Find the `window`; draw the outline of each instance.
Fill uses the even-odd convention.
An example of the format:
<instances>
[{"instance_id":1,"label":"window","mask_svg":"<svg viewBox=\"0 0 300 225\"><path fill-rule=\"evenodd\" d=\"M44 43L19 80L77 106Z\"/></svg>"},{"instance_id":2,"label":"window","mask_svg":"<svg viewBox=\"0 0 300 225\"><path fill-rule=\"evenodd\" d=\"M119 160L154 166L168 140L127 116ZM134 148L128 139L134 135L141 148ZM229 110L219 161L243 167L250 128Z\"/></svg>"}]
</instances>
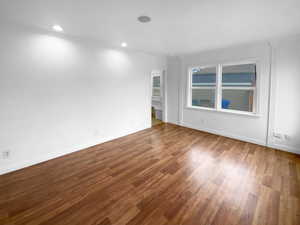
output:
<instances>
[{"instance_id":1,"label":"window","mask_svg":"<svg viewBox=\"0 0 300 225\"><path fill-rule=\"evenodd\" d=\"M191 86L192 106L204 107L213 108L215 107L216 85L216 67L208 67L204 68L193 68L192 71Z\"/></svg>"},{"instance_id":2,"label":"window","mask_svg":"<svg viewBox=\"0 0 300 225\"><path fill-rule=\"evenodd\" d=\"M249 113L256 113L256 91L257 69L256 63L242 63L240 64L220 65L208 67L195 67L190 69L189 76L189 95L188 105L192 107L209 108L221 111L232 111L232 110Z\"/></svg>"},{"instance_id":3,"label":"window","mask_svg":"<svg viewBox=\"0 0 300 225\"><path fill-rule=\"evenodd\" d=\"M222 109L228 109L241 111L252 112L254 111L253 105L254 101L254 96L256 85L256 64L242 64L240 65L230 65L222 67Z\"/></svg>"},{"instance_id":4,"label":"window","mask_svg":"<svg viewBox=\"0 0 300 225\"><path fill-rule=\"evenodd\" d=\"M152 89L153 88L152 92L152 96L160 97L161 95L161 90L160 86L161 88L160 76L153 76L153 85Z\"/></svg>"}]
</instances>

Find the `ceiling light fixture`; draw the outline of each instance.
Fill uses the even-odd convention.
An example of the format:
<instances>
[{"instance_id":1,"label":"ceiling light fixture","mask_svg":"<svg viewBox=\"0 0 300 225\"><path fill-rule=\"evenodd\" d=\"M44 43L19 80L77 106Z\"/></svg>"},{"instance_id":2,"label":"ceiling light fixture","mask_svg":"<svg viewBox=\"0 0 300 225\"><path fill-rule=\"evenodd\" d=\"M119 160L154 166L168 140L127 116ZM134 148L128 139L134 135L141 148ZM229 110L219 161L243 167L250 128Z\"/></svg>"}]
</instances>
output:
<instances>
[{"instance_id":1,"label":"ceiling light fixture","mask_svg":"<svg viewBox=\"0 0 300 225\"><path fill-rule=\"evenodd\" d=\"M63 32L63 28L59 25L53 25L52 28L54 31L59 32Z\"/></svg>"},{"instance_id":2,"label":"ceiling light fixture","mask_svg":"<svg viewBox=\"0 0 300 225\"><path fill-rule=\"evenodd\" d=\"M147 23L151 21L151 18L148 16L140 16L137 18L139 22L143 23Z\"/></svg>"},{"instance_id":3,"label":"ceiling light fixture","mask_svg":"<svg viewBox=\"0 0 300 225\"><path fill-rule=\"evenodd\" d=\"M127 43L126 42L122 42L121 45L123 47L127 47Z\"/></svg>"}]
</instances>

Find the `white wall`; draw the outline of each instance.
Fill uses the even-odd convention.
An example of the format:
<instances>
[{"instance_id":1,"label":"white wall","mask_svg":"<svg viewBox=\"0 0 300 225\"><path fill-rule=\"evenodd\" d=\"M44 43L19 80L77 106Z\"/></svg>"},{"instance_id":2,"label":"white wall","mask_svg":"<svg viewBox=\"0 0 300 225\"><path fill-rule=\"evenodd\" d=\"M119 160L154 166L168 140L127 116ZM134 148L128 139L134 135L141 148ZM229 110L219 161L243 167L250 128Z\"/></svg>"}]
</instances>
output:
<instances>
[{"instance_id":1,"label":"white wall","mask_svg":"<svg viewBox=\"0 0 300 225\"><path fill-rule=\"evenodd\" d=\"M179 62L175 63L168 58L168 72L173 74L177 67L181 67L181 73L177 75L168 74L168 92L168 96L176 96L176 91L178 84L180 89L178 110L179 108L179 114L178 123L185 126L243 140L264 145L266 145L268 121L268 107L270 64L270 49L267 43L260 43L258 44L235 47L186 55L181 56ZM243 61L246 60L258 60L259 79L258 83L260 87L259 90L259 116L256 117L204 110L192 109L186 107L187 103L187 89L188 67L195 66L202 66L220 63L227 63ZM175 112L176 104L174 99L175 104L171 103L171 107ZM171 83L174 88L169 88ZM172 115L175 121L177 119ZM167 112L171 112L170 108Z\"/></svg>"},{"instance_id":2,"label":"white wall","mask_svg":"<svg viewBox=\"0 0 300 225\"><path fill-rule=\"evenodd\" d=\"M167 58L167 74L166 78L167 82L167 114L168 122L171 123L178 124L179 120L179 78L181 71L181 62L179 58L177 57L172 57L172 56Z\"/></svg>"},{"instance_id":3,"label":"white wall","mask_svg":"<svg viewBox=\"0 0 300 225\"><path fill-rule=\"evenodd\" d=\"M238 139L269 146L275 148L300 154L300 91L299 87L300 83L300 36L296 36L291 38L286 38L274 41L270 45L266 43L247 45L218 50L203 52L181 56L179 60L174 57L168 58L167 62L168 70L168 95L171 100L168 105L168 113L173 122L189 127ZM187 109L186 106L187 68L190 66L205 65L251 59L251 58L258 59L260 63L260 86L259 117L253 117L201 110ZM271 84L270 104L268 103L269 87ZM176 100L178 86L180 90L179 101ZM274 137L274 133L279 134L281 138ZM180 73L175 71L182 68ZM268 105L270 105L270 110L268 109ZM175 113L179 111L179 115Z\"/></svg>"},{"instance_id":4,"label":"white wall","mask_svg":"<svg viewBox=\"0 0 300 225\"><path fill-rule=\"evenodd\" d=\"M100 46L96 43L64 37L25 28L10 26L1 24L0 43L0 152L10 150L10 159L0 159L0 173L6 172L30 165L93 145L146 128L151 127L151 71L165 68L165 57L132 52Z\"/></svg>"},{"instance_id":5,"label":"white wall","mask_svg":"<svg viewBox=\"0 0 300 225\"><path fill-rule=\"evenodd\" d=\"M289 38L283 39L272 42L273 50L273 57L272 76L273 80L272 85L272 93L271 104L269 142L270 146L281 149L293 152L300 153L300 86L300 36L296 36ZM278 133L281 137L281 139L273 137L273 132Z\"/></svg>"}]
</instances>

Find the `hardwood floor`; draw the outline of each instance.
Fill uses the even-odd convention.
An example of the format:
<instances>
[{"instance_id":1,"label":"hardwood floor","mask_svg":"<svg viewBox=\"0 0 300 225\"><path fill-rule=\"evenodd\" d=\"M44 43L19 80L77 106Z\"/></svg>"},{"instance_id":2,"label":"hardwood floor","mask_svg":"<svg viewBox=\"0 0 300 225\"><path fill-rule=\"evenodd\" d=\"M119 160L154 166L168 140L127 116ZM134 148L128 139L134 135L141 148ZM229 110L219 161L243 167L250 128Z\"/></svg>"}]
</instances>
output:
<instances>
[{"instance_id":1,"label":"hardwood floor","mask_svg":"<svg viewBox=\"0 0 300 225\"><path fill-rule=\"evenodd\" d=\"M152 117L152 126L153 126L163 123L162 121Z\"/></svg>"},{"instance_id":2,"label":"hardwood floor","mask_svg":"<svg viewBox=\"0 0 300 225\"><path fill-rule=\"evenodd\" d=\"M0 224L14 224L97 225L121 224L134 225L201 225L251 225L300 225L300 158L296 155L190 129L168 124L163 124L131 135L15 172L0 176Z\"/></svg>"}]
</instances>

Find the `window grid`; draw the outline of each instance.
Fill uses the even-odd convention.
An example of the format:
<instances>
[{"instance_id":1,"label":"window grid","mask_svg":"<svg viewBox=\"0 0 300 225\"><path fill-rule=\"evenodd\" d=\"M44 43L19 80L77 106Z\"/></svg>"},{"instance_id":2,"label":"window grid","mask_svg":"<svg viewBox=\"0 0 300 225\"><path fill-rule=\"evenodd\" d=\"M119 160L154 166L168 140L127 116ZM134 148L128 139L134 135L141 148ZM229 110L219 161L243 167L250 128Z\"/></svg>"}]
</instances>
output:
<instances>
[{"instance_id":1,"label":"window grid","mask_svg":"<svg viewBox=\"0 0 300 225\"><path fill-rule=\"evenodd\" d=\"M215 66L194 67L189 70L188 89L188 107L199 108L212 109L218 111L233 111L239 113L243 113L257 114L257 85L258 80L257 67L257 62L242 62L244 63L226 64L219 64ZM233 66L246 65L248 64L252 64L256 67L254 72L255 76L254 86L246 86L252 83L226 83L226 86L223 86L222 80L223 76L222 68L228 66L228 65ZM223 90L236 90L253 91L252 99L251 104L249 100L249 104L252 110L246 111L242 110L230 109L222 108L222 104ZM195 68L199 68L203 69L209 67L216 67L216 81L215 86L207 86L213 83L197 83L197 87L193 87L193 71ZM194 89L205 90L215 90L215 98L214 107L212 108L207 107L203 106L193 106L192 101L192 94Z\"/></svg>"}]
</instances>

